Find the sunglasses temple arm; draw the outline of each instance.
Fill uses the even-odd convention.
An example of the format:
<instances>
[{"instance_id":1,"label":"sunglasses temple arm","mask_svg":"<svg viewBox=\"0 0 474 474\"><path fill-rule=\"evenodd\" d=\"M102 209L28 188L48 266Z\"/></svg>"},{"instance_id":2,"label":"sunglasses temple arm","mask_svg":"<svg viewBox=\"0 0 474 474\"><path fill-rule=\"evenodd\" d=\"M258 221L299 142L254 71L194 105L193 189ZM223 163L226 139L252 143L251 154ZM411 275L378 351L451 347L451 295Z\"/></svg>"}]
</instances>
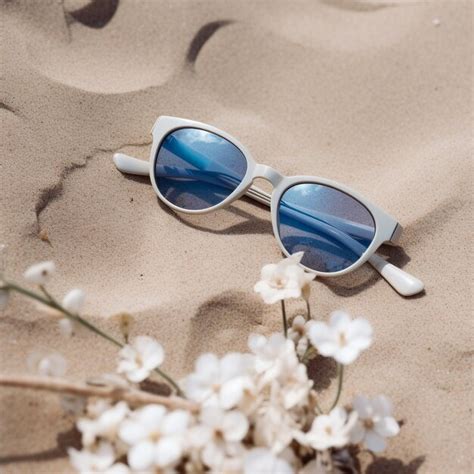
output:
<instances>
[{"instance_id":1,"label":"sunglasses temple arm","mask_svg":"<svg viewBox=\"0 0 474 474\"><path fill-rule=\"evenodd\" d=\"M126 155L122 153L115 153L113 157L114 164L121 172L129 174L147 176L149 175L149 162L142 160Z\"/></svg>"},{"instance_id":2,"label":"sunglasses temple arm","mask_svg":"<svg viewBox=\"0 0 474 474\"><path fill-rule=\"evenodd\" d=\"M403 270L388 262L380 256L374 253L369 259L369 262L380 274L398 293L404 296L412 296L419 293L424 290L424 285L422 281L411 275Z\"/></svg>"},{"instance_id":3,"label":"sunglasses temple arm","mask_svg":"<svg viewBox=\"0 0 474 474\"><path fill-rule=\"evenodd\" d=\"M368 261L391 286L400 294L404 296L411 296L420 293L424 288L423 282L403 270L388 262L383 258L377 254L373 254ZM271 200L271 196L267 193L252 185L247 192L246 195L256 201L270 207Z\"/></svg>"}]
</instances>

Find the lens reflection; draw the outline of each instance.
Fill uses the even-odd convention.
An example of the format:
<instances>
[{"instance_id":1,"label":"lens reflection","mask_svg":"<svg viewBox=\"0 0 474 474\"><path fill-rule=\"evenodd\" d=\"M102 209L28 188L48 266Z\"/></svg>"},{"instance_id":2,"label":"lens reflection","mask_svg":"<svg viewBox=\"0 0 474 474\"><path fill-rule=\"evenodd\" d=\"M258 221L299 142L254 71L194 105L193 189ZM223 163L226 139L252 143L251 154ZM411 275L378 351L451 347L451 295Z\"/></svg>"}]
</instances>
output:
<instances>
[{"instance_id":1,"label":"lens reflection","mask_svg":"<svg viewBox=\"0 0 474 474\"><path fill-rule=\"evenodd\" d=\"M155 162L155 177L158 188L163 196L169 201L180 208L191 210L201 210L217 205L227 198L238 186L244 177L247 170L247 161L244 155L237 147L227 140L213 133L204 130L193 128L183 128L175 131L166 136L159 148Z\"/></svg>"},{"instance_id":2,"label":"lens reflection","mask_svg":"<svg viewBox=\"0 0 474 474\"><path fill-rule=\"evenodd\" d=\"M309 183L303 183L292 186L284 193L279 203L278 216L278 225L280 238L286 250L291 254L300 251L304 251L304 255L301 263L314 270L327 273L337 272L346 269L357 261L371 244L375 234L375 223L372 216L365 206L355 199L343 192L331 187L319 184Z\"/></svg>"}]
</instances>

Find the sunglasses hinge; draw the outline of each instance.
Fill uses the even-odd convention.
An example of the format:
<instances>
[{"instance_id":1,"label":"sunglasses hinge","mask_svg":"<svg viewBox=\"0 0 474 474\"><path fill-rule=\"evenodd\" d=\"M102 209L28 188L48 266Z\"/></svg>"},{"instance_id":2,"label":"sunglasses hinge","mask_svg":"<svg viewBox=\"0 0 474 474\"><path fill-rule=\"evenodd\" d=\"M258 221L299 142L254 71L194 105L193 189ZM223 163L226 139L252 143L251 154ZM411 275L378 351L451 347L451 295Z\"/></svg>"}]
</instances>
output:
<instances>
[{"instance_id":1,"label":"sunglasses hinge","mask_svg":"<svg viewBox=\"0 0 474 474\"><path fill-rule=\"evenodd\" d=\"M285 177L277 171L271 167L263 164L256 165L253 178L262 178L272 183L275 188Z\"/></svg>"}]
</instances>

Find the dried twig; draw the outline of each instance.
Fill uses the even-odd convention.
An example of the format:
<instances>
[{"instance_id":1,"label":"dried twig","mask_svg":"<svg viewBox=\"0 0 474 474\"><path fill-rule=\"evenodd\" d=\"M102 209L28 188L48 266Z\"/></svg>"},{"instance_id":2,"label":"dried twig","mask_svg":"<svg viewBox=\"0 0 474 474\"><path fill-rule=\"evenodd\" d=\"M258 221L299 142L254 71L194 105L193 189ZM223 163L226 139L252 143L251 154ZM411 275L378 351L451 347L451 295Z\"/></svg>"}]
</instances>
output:
<instances>
[{"instance_id":1,"label":"dried twig","mask_svg":"<svg viewBox=\"0 0 474 474\"><path fill-rule=\"evenodd\" d=\"M0 374L0 386L46 391L86 397L96 397L105 398L115 401L125 401L132 406L151 404L160 404L171 409L182 409L194 412L198 409L196 404L180 397L173 396L167 397L154 394L140 390L107 386L101 387L72 382L62 379L48 377L8 375Z\"/></svg>"}]
</instances>

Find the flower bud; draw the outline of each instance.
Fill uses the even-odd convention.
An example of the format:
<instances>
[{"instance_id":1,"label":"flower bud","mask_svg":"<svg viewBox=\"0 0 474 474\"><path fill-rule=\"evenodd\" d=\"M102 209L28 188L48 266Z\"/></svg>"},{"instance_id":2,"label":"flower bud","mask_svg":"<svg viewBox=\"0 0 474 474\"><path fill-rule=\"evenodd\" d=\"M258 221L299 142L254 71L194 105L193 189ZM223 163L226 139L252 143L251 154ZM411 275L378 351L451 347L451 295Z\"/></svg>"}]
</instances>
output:
<instances>
[{"instance_id":1,"label":"flower bud","mask_svg":"<svg viewBox=\"0 0 474 474\"><path fill-rule=\"evenodd\" d=\"M50 261L45 261L33 265L28 268L24 273L24 277L27 282L34 284L40 285L44 285L55 271L55 266L54 262Z\"/></svg>"},{"instance_id":2,"label":"flower bud","mask_svg":"<svg viewBox=\"0 0 474 474\"><path fill-rule=\"evenodd\" d=\"M67 293L63 300L62 304L63 308L72 313L75 314L79 313L82 308L84 304L85 298L85 293L80 289L74 289Z\"/></svg>"}]
</instances>

